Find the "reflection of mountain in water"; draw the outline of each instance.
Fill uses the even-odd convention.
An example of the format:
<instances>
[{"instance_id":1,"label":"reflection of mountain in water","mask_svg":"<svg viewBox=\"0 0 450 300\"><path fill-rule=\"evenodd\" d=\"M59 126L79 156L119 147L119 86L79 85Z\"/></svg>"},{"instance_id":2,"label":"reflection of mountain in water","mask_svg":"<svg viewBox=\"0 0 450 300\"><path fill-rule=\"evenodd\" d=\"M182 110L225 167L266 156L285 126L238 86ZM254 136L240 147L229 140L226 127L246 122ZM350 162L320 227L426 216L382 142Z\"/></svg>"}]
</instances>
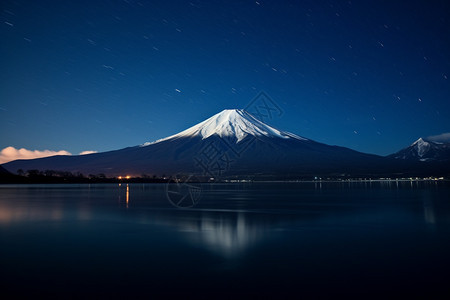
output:
<instances>
[{"instance_id":1,"label":"reflection of mountain in water","mask_svg":"<svg viewBox=\"0 0 450 300\"><path fill-rule=\"evenodd\" d=\"M266 237L268 232L276 228L275 220L261 216L257 216L253 213L243 212L203 211L185 211L179 212L170 211L162 214L160 212L156 215L146 219L157 225L169 226L185 234L186 237L197 245L201 245L217 253L227 256L234 256L239 254L253 246Z\"/></svg>"},{"instance_id":2,"label":"reflection of mountain in water","mask_svg":"<svg viewBox=\"0 0 450 300\"><path fill-rule=\"evenodd\" d=\"M246 222L245 215L246 214L238 213L236 219L232 219L222 218L218 220L215 220L211 218L205 218L201 220L200 232L202 240L213 249L228 254L233 254L255 243L261 236L263 231L261 227L253 226Z\"/></svg>"},{"instance_id":3,"label":"reflection of mountain in water","mask_svg":"<svg viewBox=\"0 0 450 300\"><path fill-rule=\"evenodd\" d=\"M93 221L97 224L120 224L121 228L132 228L136 225L142 224L146 231L143 236L154 231L169 233L164 240L168 242L173 238L179 238L190 241L196 247L204 248L226 257L234 257L243 254L256 245L268 242L284 229L291 230L321 228L341 224L350 228L365 225L381 225L398 224L400 218L407 216L419 216L425 223L434 227L450 222L448 201L441 200L437 183L432 184L415 182L390 181L370 184L352 183L321 184L303 184L300 189L297 185L281 185L271 189L264 185L252 185L241 189L236 185L208 185L209 189L204 190L204 200L193 209L173 209L166 199L164 185L123 185L119 186L105 185L92 186L86 185L79 186L73 185L25 186L0 189L0 227L23 223L50 222L57 224L73 224Z\"/></svg>"}]
</instances>

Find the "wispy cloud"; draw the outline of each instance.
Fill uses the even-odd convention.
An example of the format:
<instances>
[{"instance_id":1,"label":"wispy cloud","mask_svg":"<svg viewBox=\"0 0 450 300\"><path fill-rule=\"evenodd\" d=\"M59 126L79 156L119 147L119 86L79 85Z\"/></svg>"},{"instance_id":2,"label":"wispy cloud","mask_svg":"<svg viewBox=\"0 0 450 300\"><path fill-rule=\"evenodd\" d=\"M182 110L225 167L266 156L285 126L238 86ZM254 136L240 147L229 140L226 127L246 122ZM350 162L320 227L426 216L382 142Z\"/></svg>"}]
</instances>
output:
<instances>
[{"instance_id":1,"label":"wispy cloud","mask_svg":"<svg viewBox=\"0 0 450 300\"><path fill-rule=\"evenodd\" d=\"M438 135L430 136L425 139L427 139L431 141L440 142L450 142L450 132L448 133L443 133Z\"/></svg>"},{"instance_id":2,"label":"wispy cloud","mask_svg":"<svg viewBox=\"0 0 450 300\"><path fill-rule=\"evenodd\" d=\"M24 148L18 149L10 146L3 149L0 153L0 164L1 164L18 159L32 159L45 157L57 155L71 155L71 153L67 151L63 150L58 151L46 150L41 151L39 150L29 150Z\"/></svg>"},{"instance_id":3,"label":"wispy cloud","mask_svg":"<svg viewBox=\"0 0 450 300\"><path fill-rule=\"evenodd\" d=\"M19 159L32 159L52 156L57 155L72 155L71 153L65 150L54 151L52 150L29 150L24 148L18 149L10 146L5 148L0 151L0 164ZM97 153L97 151L87 150L88 151L83 151L78 155L85 155L90 154Z\"/></svg>"},{"instance_id":4,"label":"wispy cloud","mask_svg":"<svg viewBox=\"0 0 450 300\"><path fill-rule=\"evenodd\" d=\"M78 155L84 155L97 153L97 151L89 150L85 150L87 151L83 151Z\"/></svg>"}]
</instances>

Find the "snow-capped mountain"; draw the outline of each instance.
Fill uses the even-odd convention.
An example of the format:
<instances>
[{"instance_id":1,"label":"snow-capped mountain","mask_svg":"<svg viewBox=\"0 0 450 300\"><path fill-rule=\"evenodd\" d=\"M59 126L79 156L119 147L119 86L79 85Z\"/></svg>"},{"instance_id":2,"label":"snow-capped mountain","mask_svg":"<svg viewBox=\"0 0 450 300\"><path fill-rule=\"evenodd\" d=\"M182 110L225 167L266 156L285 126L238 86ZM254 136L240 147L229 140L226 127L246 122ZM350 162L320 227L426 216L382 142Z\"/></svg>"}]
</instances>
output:
<instances>
[{"instance_id":1,"label":"snow-capped mountain","mask_svg":"<svg viewBox=\"0 0 450 300\"><path fill-rule=\"evenodd\" d=\"M248 136L260 137L264 136L269 137L287 139L291 139L308 140L291 133L280 131L262 122L246 111L241 109L226 109L202 122L177 134L152 142L145 143L143 146L147 146L153 144L164 141L168 141L180 138L195 137L201 137L202 139L206 139L214 135L216 135L222 138L226 137L228 138L232 137L236 138L236 143L238 143Z\"/></svg>"},{"instance_id":2,"label":"snow-capped mountain","mask_svg":"<svg viewBox=\"0 0 450 300\"><path fill-rule=\"evenodd\" d=\"M428 139L420 138L408 147L401 150L400 151L389 156L390 157L401 160L409 160L426 162L427 161L450 161L450 143L446 142L433 141Z\"/></svg>"},{"instance_id":3,"label":"snow-capped mountain","mask_svg":"<svg viewBox=\"0 0 450 300\"><path fill-rule=\"evenodd\" d=\"M293 178L317 176L372 176L389 174L395 172L399 173L396 163L397 160L359 152L343 147L327 145L280 130L262 122L244 110L227 109L182 132L156 141L118 150L79 156L58 156L29 160L17 160L3 165L4 168L13 173L20 169L25 170L51 170L77 172L87 175L103 173L108 176L121 176L125 175L138 176L145 174L149 176L167 176L179 174L202 176L208 178Z\"/></svg>"}]
</instances>

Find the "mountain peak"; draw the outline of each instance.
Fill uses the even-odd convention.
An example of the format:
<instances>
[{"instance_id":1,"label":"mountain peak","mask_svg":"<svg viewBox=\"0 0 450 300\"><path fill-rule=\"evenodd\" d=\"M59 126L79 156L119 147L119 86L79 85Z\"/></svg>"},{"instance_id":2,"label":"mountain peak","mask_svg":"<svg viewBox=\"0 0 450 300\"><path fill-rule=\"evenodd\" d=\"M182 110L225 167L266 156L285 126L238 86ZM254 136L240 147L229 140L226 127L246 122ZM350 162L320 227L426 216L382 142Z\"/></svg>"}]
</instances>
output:
<instances>
[{"instance_id":1,"label":"mountain peak","mask_svg":"<svg viewBox=\"0 0 450 300\"><path fill-rule=\"evenodd\" d=\"M422 138L422 137L418 139L408 147L403 149L398 152L389 156L399 159L408 160L431 161L449 161L450 153L450 143L444 143L435 141L429 138Z\"/></svg>"},{"instance_id":2,"label":"mountain peak","mask_svg":"<svg viewBox=\"0 0 450 300\"><path fill-rule=\"evenodd\" d=\"M414 142L412 146L416 148L417 153L419 157L423 157L430 149L430 143L426 141L422 138L419 138L416 142Z\"/></svg>"},{"instance_id":3,"label":"mountain peak","mask_svg":"<svg viewBox=\"0 0 450 300\"><path fill-rule=\"evenodd\" d=\"M429 142L428 141L421 137L415 141L412 145L420 144L425 143Z\"/></svg>"},{"instance_id":4,"label":"mountain peak","mask_svg":"<svg viewBox=\"0 0 450 300\"><path fill-rule=\"evenodd\" d=\"M246 110L240 109L224 109L224 110L219 113L219 114L228 113L236 113L241 112Z\"/></svg>"},{"instance_id":5,"label":"mountain peak","mask_svg":"<svg viewBox=\"0 0 450 300\"><path fill-rule=\"evenodd\" d=\"M221 137L236 137L236 143L238 143L248 136L277 138L307 140L291 133L281 131L270 126L259 120L243 109L225 109L202 122L175 135L153 142L144 144L144 146L171 139L191 137L196 137L201 136L203 140L214 135Z\"/></svg>"}]
</instances>

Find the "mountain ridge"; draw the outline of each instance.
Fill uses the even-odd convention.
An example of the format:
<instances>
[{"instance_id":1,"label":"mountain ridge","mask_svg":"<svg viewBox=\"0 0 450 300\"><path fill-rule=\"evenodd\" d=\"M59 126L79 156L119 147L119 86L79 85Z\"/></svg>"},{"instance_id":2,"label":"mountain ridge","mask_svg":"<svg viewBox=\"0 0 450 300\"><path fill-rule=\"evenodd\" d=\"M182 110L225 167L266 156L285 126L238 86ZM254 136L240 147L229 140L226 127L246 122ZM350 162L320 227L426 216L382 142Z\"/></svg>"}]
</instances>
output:
<instances>
[{"instance_id":1,"label":"mountain ridge","mask_svg":"<svg viewBox=\"0 0 450 300\"><path fill-rule=\"evenodd\" d=\"M431 161L450 161L450 143L446 142L434 141L426 138L420 137L420 138L407 147L402 149L399 151L387 156L399 160L420 161L424 162Z\"/></svg>"},{"instance_id":2,"label":"mountain ridge","mask_svg":"<svg viewBox=\"0 0 450 300\"><path fill-rule=\"evenodd\" d=\"M236 143L238 143L248 135L259 136L263 135L287 139L292 138L303 140L307 140L307 139L288 132L279 130L259 120L243 109L226 109L209 118L181 132L174 135L151 142L144 143L142 146L146 146L165 141L178 138L200 136L204 139L216 134L220 137L228 137L234 135L237 139Z\"/></svg>"},{"instance_id":3,"label":"mountain ridge","mask_svg":"<svg viewBox=\"0 0 450 300\"><path fill-rule=\"evenodd\" d=\"M108 176L140 175L144 174L155 176L185 174L217 179L250 177L271 178L292 178L322 176L353 177L380 176L388 177L392 174L423 174L440 171L438 166L423 164L370 154L363 153L344 147L328 145L277 129L259 120L245 110L230 109L224 110L201 122L177 134L153 142L111 151L80 156L56 156L30 160L19 160L3 164L4 168L13 173L20 169L52 170L88 174L97 174L102 173Z\"/></svg>"}]
</instances>

